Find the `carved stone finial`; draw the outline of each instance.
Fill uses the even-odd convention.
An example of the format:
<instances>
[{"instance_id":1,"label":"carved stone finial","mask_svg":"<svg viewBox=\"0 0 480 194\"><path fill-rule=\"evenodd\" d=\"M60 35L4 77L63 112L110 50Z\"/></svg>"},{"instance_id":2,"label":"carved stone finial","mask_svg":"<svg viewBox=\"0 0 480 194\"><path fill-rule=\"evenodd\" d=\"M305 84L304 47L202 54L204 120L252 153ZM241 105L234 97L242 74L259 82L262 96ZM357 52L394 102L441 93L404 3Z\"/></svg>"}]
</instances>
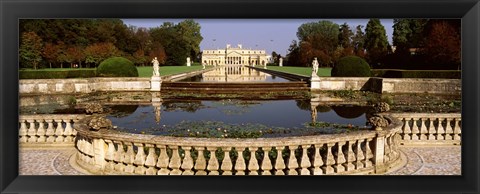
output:
<instances>
[{"instance_id":1,"label":"carved stone finial","mask_svg":"<svg viewBox=\"0 0 480 194\"><path fill-rule=\"evenodd\" d=\"M97 131L101 129L107 129L107 130L112 128L112 122L108 119L103 116L97 115L99 116L92 116L89 122L88 123L89 128L90 126L90 130Z\"/></svg>"},{"instance_id":2,"label":"carved stone finial","mask_svg":"<svg viewBox=\"0 0 480 194\"><path fill-rule=\"evenodd\" d=\"M87 103L85 107L85 110L87 114L99 113L103 113L103 106L99 103Z\"/></svg>"},{"instance_id":3,"label":"carved stone finial","mask_svg":"<svg viewBox=\"0 0 480 194\"><path fill-rule=\"evenodd\" d=\"M377 113L386 112L390 110L390 107L388 103L384 102L380 102L373 105L373 110Z\"/></svg>"},{"instance_id":4,"label":"carved stone finial","mask_svg":"<svg viewBox=\"0 0 480 194\"><path fill-rule=\"evenodd\" d=\"M385 118L381 116L376 115L369 118L368 119L368 124L372 126L375 130L382 130L383 127L387 127L389 125L389 121Z\"/></svg>"}]
</instances>

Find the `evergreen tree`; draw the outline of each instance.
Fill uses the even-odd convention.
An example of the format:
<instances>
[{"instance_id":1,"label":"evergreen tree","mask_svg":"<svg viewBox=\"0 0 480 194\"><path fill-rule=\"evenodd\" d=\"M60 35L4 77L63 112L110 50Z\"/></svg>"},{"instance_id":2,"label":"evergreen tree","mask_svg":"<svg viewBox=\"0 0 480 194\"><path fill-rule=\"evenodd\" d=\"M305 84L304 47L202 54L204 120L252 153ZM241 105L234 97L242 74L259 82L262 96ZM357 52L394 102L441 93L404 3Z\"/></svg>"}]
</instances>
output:
<instances>
[{"instance_id":1,"label":"evergreen tree","mask_svg":"<svg viewBox=\"0 0 480 194\"><path fill-rule=\"evenodd\" d=\"M370 19L368 23L367 24L365 31L365 47L367 51L367 57L369 64L378 64L383 57L387 54L387 49L388 43L385 29L383 25L381 23L379 19Z\"/></svg>"}]
</instances>

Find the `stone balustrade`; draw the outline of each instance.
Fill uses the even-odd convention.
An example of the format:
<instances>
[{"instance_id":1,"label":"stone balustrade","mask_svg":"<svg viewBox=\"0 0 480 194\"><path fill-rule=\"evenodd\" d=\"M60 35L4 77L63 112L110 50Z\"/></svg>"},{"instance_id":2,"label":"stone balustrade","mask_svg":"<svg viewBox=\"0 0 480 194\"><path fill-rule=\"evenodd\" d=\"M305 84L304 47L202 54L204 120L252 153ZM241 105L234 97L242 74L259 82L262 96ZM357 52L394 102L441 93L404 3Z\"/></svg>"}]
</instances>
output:
<instances>
[{"instance_id":1,"label":"stone balustrade","mask_svg":"<svg viewBox=\"0 0 480 194\"><path fill-rule=\"evenodd\" d=\"M79 165L94 174L151 175L322 175L345 174L363 174L382 173L392 167L400 161L400 153L398 149L398 133L401 129L401 123L397 120L383 131L363 130L347 133L297 137L265 138L234 139L224 138L198 138L161 136L125 133L113 130L90 131L89 127L81 121L74 126L78 132L76 140L77 155L76 160Z\"/></svg>"},{"instance_id":2,"label":"stone balustrade","mask_svg":"<svg viewBox=\"0 0 480 194\"><path fill-rule=\"evenodd\" d=\"M400 143L405 145L420 144L448 144L461 145L461 113L392 113L391 116L394 117L403 122L402 129L400 133L401 140Z\"/></svg>"},{"instance_id":3,"label":"stone balustrade","mask_svg":"<svg viewBox=\"0 0 480 194\"><path fill-rule=\"evenodd\" d=\"M85 117L85 115L77 115L49 114L42 114L38 115L19 115L19 122L20 125L19 130L19 141L20 145L25 146L36 146L41 145L46 146L69 145L73 145L77 132L74 128L73 124L77 122L81 119Z\"/></svg>"}]
</instances>

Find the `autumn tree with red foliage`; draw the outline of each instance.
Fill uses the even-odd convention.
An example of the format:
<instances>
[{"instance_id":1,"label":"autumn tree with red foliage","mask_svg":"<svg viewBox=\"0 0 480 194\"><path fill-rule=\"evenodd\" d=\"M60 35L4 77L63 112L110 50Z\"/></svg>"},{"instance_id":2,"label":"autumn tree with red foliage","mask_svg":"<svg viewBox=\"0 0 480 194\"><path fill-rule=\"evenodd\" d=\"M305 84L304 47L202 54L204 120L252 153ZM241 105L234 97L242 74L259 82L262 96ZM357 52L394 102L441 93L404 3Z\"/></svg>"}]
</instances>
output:
<instances>
[{"instance_id":1,"label":"autumn tree with red foliage","mask_svg":"<svg viewBox=\"0 0 480 194\"><path fill-rule=\"evenodd\" d=\"M427 25L425 31L425 38L423 47L422 51L426 58L426 62L437 65L456 65L460 70L461 58L461 40L460 31L456 20L431 20Z\"/></svg>"},{"instance_id":2,"label":"autumn tree with red foliage","mask_svg":"<svg viewBox=\"0 0 480 194\"><path fill-rule=\"evenodd\" d=\"M85 48L85 61L88 65L93 63L95 67L97 65L101 62L106 59L113 56L117 56L121 53L120 52L112 43L106 42L108 43L97 43L89 46Z\"/></svg>"}]
</instances>

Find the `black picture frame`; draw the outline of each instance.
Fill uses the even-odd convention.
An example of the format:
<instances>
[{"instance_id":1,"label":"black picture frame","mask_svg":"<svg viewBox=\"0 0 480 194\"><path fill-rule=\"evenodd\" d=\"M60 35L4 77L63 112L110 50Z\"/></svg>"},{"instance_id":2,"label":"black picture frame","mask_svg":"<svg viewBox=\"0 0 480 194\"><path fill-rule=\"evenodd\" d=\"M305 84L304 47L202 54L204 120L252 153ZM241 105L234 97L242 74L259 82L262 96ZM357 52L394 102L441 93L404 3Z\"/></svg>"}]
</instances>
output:
<instances>
[{"instance_id":1,"label":"black picture frame","mask_svg":"<svg viewBox=\"0 0 480 194\"><path fill-rule=\"evenodd\" d=\"M16 1L0 0L1 29L0 82L0 193L7 193L107 193L147 193L221 193L228 192L235 193L246 192L269 193L359 193L415 193L429 192L434 193L479 193L479 171L478 167L479 149L479 102L479 45L480 4L478 0L329 0L305 0L301 1L287 0L245 0L241 1L225 0L181 0L177 1L165 0L157 1L145 0L141 1L129 0L125 1L91 0L41 0L37 1L23 0ZM352 176L264 177L186 176L151 177L143 176L18 176L18 21L22 18L462 18L462 167L462 176Z\"/></svg>"}]
</instances>

